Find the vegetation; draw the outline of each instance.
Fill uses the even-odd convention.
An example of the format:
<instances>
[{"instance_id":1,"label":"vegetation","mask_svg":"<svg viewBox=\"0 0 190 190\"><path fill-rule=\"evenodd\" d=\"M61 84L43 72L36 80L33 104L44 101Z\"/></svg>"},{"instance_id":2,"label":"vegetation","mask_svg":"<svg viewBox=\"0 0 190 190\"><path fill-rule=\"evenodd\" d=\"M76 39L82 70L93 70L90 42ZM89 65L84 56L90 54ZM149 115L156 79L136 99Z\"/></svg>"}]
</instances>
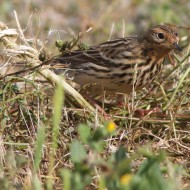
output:
<instances>
[{"instance_id":1,"label":"vegetation","mask_svg":"<svg viewBox=\"0 0 190 190\"><path fill-rule=\"evenodd\" d=\"M189 172L190 142L190 91L189 87L190 77L189 56L190 52L189 43L189 2L185 0L181 1L182 6L176 1L165 1L161 0L156 2L139 0L129 1L116 0L108 1L68 0L62 1L8 1L2 0L0 10L1 21L0 25L1 57L0 122L0 133L0 189L50 189L81 190L85 189L136 190L152 189L157 190L184 190L190 188ZM166 22L175 24L179 27L180 43L183 48L183 52L179 54L171 54L173 65L170 60L166 60L164 71L149 88L125 97L124 106L120 107L113 105L102 105L102 109L107 113L106 118L104 113L99 111L89 102L50 69L48 64L53 56L64 50L61 45L70 50L77 48L87 48L91 44L97 44L111 38L139 34L152 23ZM150 112L146 115L139 117L136 109L150 109L159 107L159 112L154 113ZM21 70L14 66L15 61L25 63ZM77 36L82 33L82 37L76 42Z\"/></svg>"}]
</instances>

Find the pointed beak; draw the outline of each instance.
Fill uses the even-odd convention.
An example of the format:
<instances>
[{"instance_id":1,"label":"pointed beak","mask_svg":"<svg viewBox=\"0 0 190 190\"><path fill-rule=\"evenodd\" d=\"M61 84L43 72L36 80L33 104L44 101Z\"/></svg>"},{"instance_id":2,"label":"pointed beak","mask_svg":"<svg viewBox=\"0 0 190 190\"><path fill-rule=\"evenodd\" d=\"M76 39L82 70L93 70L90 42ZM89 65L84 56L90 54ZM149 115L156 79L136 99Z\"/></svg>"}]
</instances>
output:
<instances>
[{"instance_id":1,"label":"pointed beak","mask_svg":"<svg viewBox=\"0 0 190 190\"><path fill-rule=\"evenodd\" d=\"M173 44L175 48L176 49L180 51L184 50L175 42L174 44L173 42Z\"/></svg>"}]
</instances>

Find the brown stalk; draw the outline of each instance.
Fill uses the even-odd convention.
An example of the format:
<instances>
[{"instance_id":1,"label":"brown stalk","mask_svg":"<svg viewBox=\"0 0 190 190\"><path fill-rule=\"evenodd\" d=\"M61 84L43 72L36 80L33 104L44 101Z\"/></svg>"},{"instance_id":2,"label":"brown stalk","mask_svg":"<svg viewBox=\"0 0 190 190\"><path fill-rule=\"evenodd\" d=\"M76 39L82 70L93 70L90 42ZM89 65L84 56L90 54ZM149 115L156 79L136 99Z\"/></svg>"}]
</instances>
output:
<instances>
[{"instance_id":1,"label":"brown stalk","mask_svg":"<svg viewBox=\"0 0 190 190\"><path fill-rule=\"evenodd\" d=\"M3 43L4 47L4 51L7 57L11 57L11 60L14 61L14 58L17 62L19 57L20 61L27 63L27 67L32 68L37 67L43 63L39 60L39 54L38 50L37 50L25 43L25 45L20 45L16 43L17 36L18 37L24 38L23 37L22 33L18 33L16 29L9 29L4 23L0 22L0 41ZM37 70L39 74L43 76L46 80L48 80L51 85L55 86L59 84L63 86L66 97L70 99L68 100L73 104L81 108L83 108L89 111L90 112L95 112L95 109L72 87L62 78L50 70L42 66L41 69ZM21 31L20 27L18 31Z\"/></svg>"}]
</instances>

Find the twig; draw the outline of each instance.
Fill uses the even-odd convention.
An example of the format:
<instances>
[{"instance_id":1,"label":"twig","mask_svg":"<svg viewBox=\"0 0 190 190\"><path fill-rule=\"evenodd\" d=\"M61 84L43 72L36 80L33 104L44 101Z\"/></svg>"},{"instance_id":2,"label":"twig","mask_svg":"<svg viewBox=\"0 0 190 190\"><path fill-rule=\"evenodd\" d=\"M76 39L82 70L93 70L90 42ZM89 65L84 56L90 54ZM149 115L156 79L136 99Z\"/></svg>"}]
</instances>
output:
<instances>
[{"instance_id":1,"label":"twig","mask_svg":"<svg viewBox=\"0 0 190 190\"><path fill-rule=\"evenodd\" d=\"M25 37L22 29L21 28L18 18L17 12L14 10L15 19L18 27L19 32L20 32L21 39L24 41L27 46L29 46L28 42L25 40Z\"/></svg>"},{"instance_id":2,"label":"twig","mask_svg":"<svg viewBox=\"0 0 190 190\"><path fill-rule=\"evenodd\" d=\"M34 67L28 68L29 69L24 69L19 71L10 73L2 76L0 76L0 80L5 78L9 76L14 76L19 75L25 73L29 71L32 71L41 67L49 62L51 60L46 60L48 61L43 62L40 64ZM28 63L24 63L22 64L26 64ZM21 65L18 63L17 63L17 64Z\"/></svg>"},{"instance_id":3,"label":"twig","mask_svg":"<svg viewBox=\"0 0 190 190\"><path fill-rule=\"evenodd\" d=\"M175 89L175 90L172 95L172 96L169 100L167 104L163 109L164 110L166 110L174 100L177 93L179 89L179 88L184 81L186 77L187 77L190 72L190 66L183 75L180 80L176 88Z\"/></svg>"},{"instance_id":4,"label":"twig","mask_svg":"<svg viewBox=\"0 0 190 190\"><path fill-rule=\"evenodd\" d=\"M41 62L38 57L39 52L35 49L31 47L22 45L19 45L15 43L15 37L19 35L16 30L17 29L8 29L8 28L5 24L1 23L0 24L0 40L3 43L7 57L14 57L11 59L16 59L20 58L21 62L26 62L28 67L32 68L41 65ZM64 79L57 75L53 72L46 68L43 67L37 71L40 74L45 78L54 86L58 84L62 85L64 89L65 93L66 96L72 101L80 107L86 109L90 112L95 112L95 110L78 92L67 83Z\"/></svg>"},{"instance_id":5,"label":"twig","mask_svg":"<svg viewBox=\"0 0 190 190\"><path fill-rule=\"evenodd\" d=\"M190 148L182 144L174 139L171 139L167 141L170 142L175 142L175 143L183 148L184 148L189 151L190 151Z\"/></svg>"}]
</instances>

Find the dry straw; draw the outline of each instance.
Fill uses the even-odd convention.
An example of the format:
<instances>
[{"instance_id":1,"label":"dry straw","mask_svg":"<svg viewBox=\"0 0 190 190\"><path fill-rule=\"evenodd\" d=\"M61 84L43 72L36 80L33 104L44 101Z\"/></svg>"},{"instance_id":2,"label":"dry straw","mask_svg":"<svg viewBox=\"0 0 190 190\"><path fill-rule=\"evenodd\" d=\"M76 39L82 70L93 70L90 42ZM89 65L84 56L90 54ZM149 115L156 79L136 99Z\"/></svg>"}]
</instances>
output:
<instances>
[{"instance_id":1,"label":"dry straw","mask_svg":"<svg viewBox=\"0 0 190 190\"><path fill-rule=\"evenodd\" d=\"M57 75L42 64L42 63L39 59L39 51L33 47L30 46L25 38L19 23L18 20L16 12L15 11L15 16L18 28L18 30L14 29L9 29L4 23L0 22L0 40L3 44L4 46L4 50L6 57L10 60L14 62L19 60L20 61L26 63L28 68L35 68L41 65L41 69L38 69L38 73L44 77L51 85L55 86L59 84L64 88L65 96L70 99L69 100L71 103L81 108L83 108L90 112L95 112L95 109L72 87L67 83L64 79ZM15 39L20 38L24 44L24 45L20 44L19 45Z\"/></svg>"}]
</instances>

